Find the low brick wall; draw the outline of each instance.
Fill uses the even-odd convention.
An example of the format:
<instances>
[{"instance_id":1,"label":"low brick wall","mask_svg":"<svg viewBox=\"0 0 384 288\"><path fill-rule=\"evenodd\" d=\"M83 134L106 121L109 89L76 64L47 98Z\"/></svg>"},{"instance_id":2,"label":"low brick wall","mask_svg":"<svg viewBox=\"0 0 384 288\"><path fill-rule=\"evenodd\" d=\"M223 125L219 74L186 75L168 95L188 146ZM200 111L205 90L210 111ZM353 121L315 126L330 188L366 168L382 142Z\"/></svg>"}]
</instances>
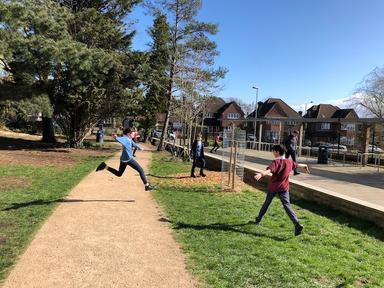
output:
<instances>
[{"instance_id":1,"label":"low brick wall","mask_svg":"<svg viewBox=\"0 0 384 288\"><path fill-rule=\"evenodd\" d=\"M290 192L293 198L303 199L323 205L332 208L345 214L350 215L373 222L378 226L384 228L384 208L377 205L334 192L307 184L297 180L290 180ZM266 190L269 177L269 175L258 182L254 179L255 173L259 171L252 167L244 166L244 182L258 189ZM215 157L215 156L206 155L207 161L207 168L216 171L221 171L221 160L219 156Z\"/></svg>"},{"instance_id":2,"label":"low brick wall","mask_svg":"<svg viewBox=\"0 0 384 288\"><path fill-rule=\"evenodd\" d=\"M295 179L290 179L290 192L293 198L303 199L323 205L332 208L345 214L350 215L373 222L378 226L384 228L384 208L380 206L354 198L318 187L307 184ZM245 165L244 168L244 182L258 189L266 190L268 180L270 176L268 176L257 182L254 178L255 173L259 171L252 167ZM222 163L222 158L218 155L206 155L207 163L207 168L214 171L221 171ZM179 145L178 149L183 149Z\"/></svg>"}]
</instances>

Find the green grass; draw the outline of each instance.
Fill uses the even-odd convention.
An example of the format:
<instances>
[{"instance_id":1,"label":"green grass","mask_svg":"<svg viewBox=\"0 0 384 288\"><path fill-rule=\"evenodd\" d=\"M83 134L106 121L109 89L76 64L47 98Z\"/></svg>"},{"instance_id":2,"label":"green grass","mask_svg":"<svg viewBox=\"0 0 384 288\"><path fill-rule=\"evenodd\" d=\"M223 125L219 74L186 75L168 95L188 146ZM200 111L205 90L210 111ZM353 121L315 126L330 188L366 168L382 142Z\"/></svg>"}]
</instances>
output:
<instances>
[{"instance_id":1,"label":"green grass","mask_svg":"<svg viewBox=\"0 0 384 288\"><path fill-rule=\"evenodd\" d=\"M49 215L61 199L68 194L73 187L102 161L107 157L86 157L72 167L64 169L57 169L50 167L39 167L15 165L3 166L0 165L0 177L23 177L26 181L31 183L28 187L10 190L5 187L0 187L0 284L6 275L9 269L15 262L20 254L33 237L35 233Z\"/></svg>"},{"instance_id":2,"label":"green grass","mask_svg":"<svg viewBox=\"0 0 384 288\"><path fill-rule=\"evenodd\" d=\"M188 268L201 280L202 286L219 287L337 287L384 287L384 232L369 223L346 216L318 205L299 200L295 201L293 207L305 228L303 236L293 237L293 226L283 209L279 200L275 199L260 226L247 223L254 219L264 200L265 194L250 188L242 193L207 193L205 189L198 185L191 187L175 185L178 180L162 179L156 178L158 188L153 194L165 211L177 238L188 255ZM190 167L188 163L173 163L163 154L155 154L151 167L151 175L164 176L189 171Z\"/></svg>"}]
</instances>

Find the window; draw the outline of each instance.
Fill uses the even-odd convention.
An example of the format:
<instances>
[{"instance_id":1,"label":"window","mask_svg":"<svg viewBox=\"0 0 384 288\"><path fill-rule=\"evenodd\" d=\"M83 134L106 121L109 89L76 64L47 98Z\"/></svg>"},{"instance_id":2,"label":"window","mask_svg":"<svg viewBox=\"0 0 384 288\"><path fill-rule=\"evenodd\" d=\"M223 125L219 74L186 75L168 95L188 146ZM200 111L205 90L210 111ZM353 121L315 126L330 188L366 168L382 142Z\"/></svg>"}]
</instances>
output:
<instances>
[{"instance_id":1,"label":"window","mask_svg":"<svg viewBox=\"0 0 384 288\"><path fill-rule=\"evenodd\" d=\"M355 131L355 124L348 123L347 125L346 123L346 130L349 131Z\"/></svg>"},{"instance_id":2,"label":"window","mask_svg":"<svg viewBox=\"0 0 384 288\"><path fill-rule=\"evenodd\" d=\"M298 123L295 121L285 121L285 124L289 126L296 126Z\"/></svg>"},{"instance_id":3,"label":"window","mask_svg":"<svg viewBox=\"0 0 384 288\"><path fill-rule=\"evenodd\" d=\"M321 130L330 130L331 123L321 123Z\"/></svg>"},{"instance_id":4,"label":"window","mask_svg":"<svg viewBox=\"0 0 384 288\"><path fill-rule=\"evenodd\" d=\"M205 114L205 118L214 118L214 117L213 113L209 112Z\"/></svg>"},{"instance_id":5,"label":"window","mask_svg":"<svg viewBox=\"0 0 384 288\"><path fill-rule=\"evenodd\" d=\"M228 113L228 114L227 118L230 119L239 119L240 118L240 114L238 113Z\"/></svg>"},{"instance_id":6,"label":"window","mask_svg":"<svg viewBox=\"0 0 384 288\"><path fill-rule=\"evenodd\" d=\"M279 133L280 135L279 131L270 131L270 138L273 140L278 140L279 138Z\"/></svg>"},{"instance_id":7,"label":"window","mask_svg":"<svg viewBox=\"0 0 384 288\"><path fill-rule=\"evenodd\" d=\"M353 146L354 144L354 137L347 137L347 145Z\"/></svg>"}]
</instances>

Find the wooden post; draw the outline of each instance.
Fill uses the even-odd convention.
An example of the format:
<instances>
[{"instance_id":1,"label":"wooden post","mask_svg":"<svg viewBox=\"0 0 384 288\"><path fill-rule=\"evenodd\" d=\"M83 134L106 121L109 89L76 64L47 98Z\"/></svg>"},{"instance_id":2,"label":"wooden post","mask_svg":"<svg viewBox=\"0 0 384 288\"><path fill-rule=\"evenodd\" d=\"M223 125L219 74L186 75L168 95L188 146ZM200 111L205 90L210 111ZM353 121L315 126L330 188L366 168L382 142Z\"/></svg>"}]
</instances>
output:
<instances>
[{"instance_id":1,"label":"wooden post","mask_svg":"<svg viewBox=\"0 0 384 288\"><path fill-rule=\"evenodd\" d=\"M363 136L362 147L362 151L363 153L367 153L369 152L368 150L370 138L370 134L371 126L365 124L364 126L363 124ZM368 161L368 155L362 155L362 166L366 166L366 165Z\"/></svg>"},{"instance_id":2,"label":"wooden post","mask_svg":"<svg viewBox=\"0 0 384 288\"><path fill-rule=\"evenodd\" d=\"M231 177L231 173L233 157L233 149L235 134L235 126L233 122L232 127L232 134L230 144L231 142L230 157L229 165L228 178L228 186L230 185Z\"/></svg>"},{"instance_id":3,"label":"wooden post","mask_svg":"<svg viewBox=\"0 0 384 288\"><path fill-rule=\"evenodd\" d=\"M231 190L234 191L235 185L236 170L237 160L237 149L238 151L237 147L238 145L237 141L235 141L234 154L234 158L232 172L232 183Z\"/></svg>"},{"instance_id":4,"label":"wooden post","mask_svg":"<svg viewBox=\"0 0 384 288\"><path fill-rule=\"evenodd\" d=\"M262 122L260 122L259 127L259 132L258 147L258 151L260 151L261 147L261 142L262 134L263 126Z\"/></svg>"},{"instance_id":5,"label":"wooden post","mask_svg":"<svg viewBox=\"0 0 384 288\"><path fill-rule=\"evenodd\" d=\"M300 123L299 134L299 139L298 143L299 141L298 153L298 157L302 157L301 156L302 145L303 139L304 123Z\"/></svg>"}]
</instances>

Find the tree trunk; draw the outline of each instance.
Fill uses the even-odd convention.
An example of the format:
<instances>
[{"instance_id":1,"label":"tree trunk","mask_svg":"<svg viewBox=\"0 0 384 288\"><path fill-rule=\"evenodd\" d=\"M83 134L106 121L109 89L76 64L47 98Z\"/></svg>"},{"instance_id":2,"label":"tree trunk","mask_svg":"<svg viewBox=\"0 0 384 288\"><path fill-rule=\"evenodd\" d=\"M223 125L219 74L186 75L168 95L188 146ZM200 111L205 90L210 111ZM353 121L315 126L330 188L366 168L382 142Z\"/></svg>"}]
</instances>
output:
<instances>
[{"instance_id":1,"label":"tree trunk","mask_svg":"<svg viewBox=\"0 0 384 288\"><path fill-rule=\"evenodd\" d=\"M164 147L165 134L166 136L167 134L167 132L169 123L170 113L170 109L167 109L166 114L166 115L163 127L162 136L161 134L160 142L158 146L157 151L162 151Z\"/></svg>"},{"instance_id":2,"label":"tree trunk","mask_svg":"<svg viewBox=\"0 0 384 288\"><path fill-rule=\"evenodd\" d=\"M174 71L176 63L174 61L176 60L174 60L171 67L170 72L167 95L167 101L166 105L167 105L165 121L164 122L162 134L160 140L160 142L158 146L157 151L161 151L163 150L165 134L167 136L169 121L171 111L172 91L174 79Z\"/></svg>"},{"instance_id":3,"label":"tree trunk","mask_svg":"<svg viewBox=\"0 0 384 288\"><path fill-rule=\"evenodd\" d=\"M51 117L43 117L42 120L43 129L42 138L42 142L49 143L55 143L57 142L55 137L53 125L53 121Z\"/></svg>"}]
</instances>

